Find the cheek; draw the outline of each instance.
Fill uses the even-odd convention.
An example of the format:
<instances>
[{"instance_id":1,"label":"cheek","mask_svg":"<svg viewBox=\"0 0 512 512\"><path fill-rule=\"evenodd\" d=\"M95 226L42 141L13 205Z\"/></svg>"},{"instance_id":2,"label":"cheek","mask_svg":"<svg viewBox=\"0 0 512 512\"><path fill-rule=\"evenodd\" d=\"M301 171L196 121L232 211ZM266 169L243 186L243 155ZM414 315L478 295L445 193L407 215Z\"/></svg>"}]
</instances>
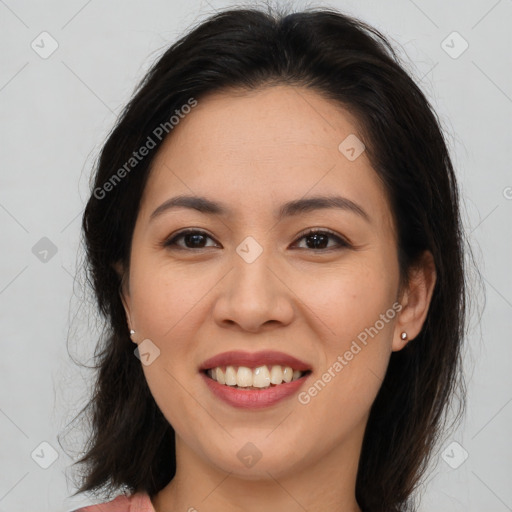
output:
<instances>
[{"instance_id":1,"label":"cheek","mask_svg":"<svg viewBox=\"0 0 512 512\"><path fill-rule=\"evenodd\" d=\"M331 272L318 275L311 274L307 277L296 278L294 287L300 297L304 297L305 312L309 309L309 316L317 319L317 325L323 325L326 335L337 348L343 348L348 339L354 339L362 332L371 327L378 321L378 330L383 332L383 337L387 337L391 328L390 321L396 316L392 307L396 293L396 279L394 273L390 272L389 265L384 272L384 265L376 262L370 265L366 264L348 265L344 268L337 268ZM384 325L378 320L388 312Z\"/></svg>"},{"instance_id":2,"label":"cheek","mask_svg":"<svg viewBox=\"0 0 512 512\"><path fill-rule=\"evenodd\" d=\"M186 443L193 446L197 444L197 438L201 433L212 429L208 424L211 419L200 405L201 397L190 383L187 375L180 374L178 368L173 368L169 366L168 352L163 354L150 365L142 368L151 393L159 409L168 422Z\"/></svg>"},{"instance_id":3,"label":"cheek","mask_svg":"<svg viewBox=\"0 0 512 512\"><path fill-rule=\"evenodd\" d=\"M143 371L152 395L168 422L180 432L189 432L191 423L201 424L202 418L201 411L197 409L197 402L190 399L196 385L190 361L197 348L197 337L194 331L198 324L197 315L201 313L201 298L205 292L193 286L184 286L188 281L175 272L155 272L144 274L134 273L132 303L136 314L137 330L141 338L150 339L158 349L158 355L150 365L143 365Z\"/></svg>"},{"instance_id":4,"label":"cheek","mask_svg":"<svg viewBox=\"0 0 512 512\"><path fill-rule=\"evenodd\" d=\"M190 363L198 348L197 330L207 314L205 296L219 279L197 270L173 268L149 259L145 261L140 257L133 260L130 276L130 290L134 319L140 339L149 339L158 349L158 355L151 364L142 366L147 383L155 400L169 422L178 428L189 420L201 424L201 411L196 409L196 402L190 399L190 393L197 384L194 380L194 369ZM187 415L182 414L186 409Z\"/></svg>"},{"instance_id":5,"label":"cheek","mask_svg":"<svg viewBox=\"0 0 512 512\"><path fill-rule=\"evenodd\" d=\"M340 422L349 409L354 418L361 418L371 405L378 391L385 374L390 355L395 323L397 316L395 299L396 289L396 277L388 266L384 273L384 264L380 265L376 261L373 265L353 266L316 281L317 285L322 284L321 290L310 285L302 290L303 295L310 298L307 305L317 318L316 325L322 332L316 332L323 340L323 355L320 368L312 387L307 388L303 402L314 402L319 414L340 415ZM335 411L329 410L334 404L336 407Z\"/></svg>"},{"instance_id":6,"label":"cheek","mask_svg":"<svg viewBox=\"0 0 512 512\"><path fill-rule=\"evenodd\" d=\"M193 273L177 268L171 268L153 263L146 265L141 261L139 265L134 267L130 277L130 287L136 323L140 330L144 332L144 336L162 341L171 338L176 331L182 331L189 322L185 321L194 316L195 309L204 298L205 294L214 284L215 280L210 279L210 276L199 270Z\"/></svg>"},{"instance_id":7,"label":"cheek","mask_svg":"<svg viewBox=\"0 0 512 512\"><path fill-rule=\"evenodd\" d=\"M325 354L321 366L298 397L300 405L304 407L305 418L330 418L324 427L325 441L337 439L339 442L365 420L382 384L390 358L395 312L390 305L386 308L379 303L367 301L358 302L354 299L351 303L347 301L347 309L341 311L334 328L339 335L327 338L324 345ZM355 303L363 310L358 312ZM385 320L381 319L381 312Z\"/></svg>"}]
</instances>

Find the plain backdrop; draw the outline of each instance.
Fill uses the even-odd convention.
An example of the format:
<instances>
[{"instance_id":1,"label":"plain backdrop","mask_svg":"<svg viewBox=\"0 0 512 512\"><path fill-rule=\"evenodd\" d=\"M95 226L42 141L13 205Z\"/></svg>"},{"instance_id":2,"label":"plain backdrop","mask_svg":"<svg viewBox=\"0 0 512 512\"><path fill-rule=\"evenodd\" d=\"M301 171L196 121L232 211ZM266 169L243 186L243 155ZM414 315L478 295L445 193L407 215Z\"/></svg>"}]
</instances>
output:
<instances>
[{"instance_id":1,"label":"plain backdrop","mask_svg":"<svg viewBox=\"0 0 512 512\"><path fill-rule=\"evenodd\" d=\"M85 402L92 374L72 361L90 362L98 332L89 301L80 308L82 292L76 271L80 261L80 219L88 194L91 168L103 141L140 78L163 50L201 19L233 3L156 0L146 2L85 0L51 1L0 0L0 127L1 153L0 220L2 239L0 278L0 512L65 512L94 501L88 496L69 497L75 490L70 479L70 467L82 448L83 430L70 431L63 446L58 438ZM364 19L389 37L438 112L449 143L462 190L464 223L486 288L472 291L475 305L465 352L468 404L466 418L439 447L421 493L421 512L503 512L512 510L512 393L511 378L512 277L510 273L512 229L511 117L512 111L512 0L340 1L293 4L297 7L327 5Z\"/></svg>"}]
</instances>

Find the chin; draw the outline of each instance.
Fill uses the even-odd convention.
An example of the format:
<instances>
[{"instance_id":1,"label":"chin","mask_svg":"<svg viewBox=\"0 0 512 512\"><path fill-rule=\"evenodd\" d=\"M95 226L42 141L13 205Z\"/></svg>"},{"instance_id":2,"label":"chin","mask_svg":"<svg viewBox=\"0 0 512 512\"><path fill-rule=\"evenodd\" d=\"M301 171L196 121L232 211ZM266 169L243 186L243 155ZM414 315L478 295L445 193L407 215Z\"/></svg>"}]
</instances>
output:
<instances>
[{"instance_id":1,"label":"chin","mask_svg":"<svg viewBox=\"0 0 512 512\"><path fill-rule=\"evenodd\" d=\"M292 470L296 472L298 466L304 459L304 454L293 448L283 449L283 444L267 442L256 440L258 436L254 436L255 441L248 441L242 442L232 441L222 452L204 453L211 464L224 471L230 473L239 478L250 480L269 479L269 472L273 477L284 476Z\"/></svg>"}]
</instances>

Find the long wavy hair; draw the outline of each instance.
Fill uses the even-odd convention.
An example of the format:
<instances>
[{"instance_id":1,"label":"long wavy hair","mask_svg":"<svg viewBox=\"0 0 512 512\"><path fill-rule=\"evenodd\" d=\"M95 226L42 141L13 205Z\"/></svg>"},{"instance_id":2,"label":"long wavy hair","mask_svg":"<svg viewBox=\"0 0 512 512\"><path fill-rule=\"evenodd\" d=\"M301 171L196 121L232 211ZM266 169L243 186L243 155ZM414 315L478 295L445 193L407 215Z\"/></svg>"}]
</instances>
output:
<instances>
[{"instance_id":1,"label":"long wavy hair","mask_svg":"<svg viewBox=\"0 0 512 512\"><path fill-rule=\"evenodd\" d=\"M459 399L455 419L461 419L466 406L461 351L467 313L467 287L464 242L457 181L438 116L397 55L390 43L379 31L361 21L328 8L308 9L298 13L255 8L224 9L198 24L162 53L137 87L104 144L95 165L90 194L82 219L86 274L104 324L94 355L96 375L92 396L78 415L87 417L91 428L83 456L75 463L81 466L79 493L89 492L106 497L122 488L131 492L145 491L152 498L173 478L176 468L173 429L159 409L147 385L139 360L134 355L120 293L120 277L112 266L119 261L128 269L131 240L142 194L161 141L153 135L155 128L169 122L170 117L192 98L200 102L208 93L235 88L249 91L278 84L305 87L337 102L357 118L372 167L384 183L398 232L398 252L401 280L406 283L408 273L425 249L432 252L438 276L426 319L419 335L402 350L392 354L385 378L371 409L363 443L356 483L356 500L365 512L415 511L414 496L440 435L446 427L448 406L457 395ZM157 146L124 173L119 171L146 142L150 136Z\"/></svg>"}]
</instances>

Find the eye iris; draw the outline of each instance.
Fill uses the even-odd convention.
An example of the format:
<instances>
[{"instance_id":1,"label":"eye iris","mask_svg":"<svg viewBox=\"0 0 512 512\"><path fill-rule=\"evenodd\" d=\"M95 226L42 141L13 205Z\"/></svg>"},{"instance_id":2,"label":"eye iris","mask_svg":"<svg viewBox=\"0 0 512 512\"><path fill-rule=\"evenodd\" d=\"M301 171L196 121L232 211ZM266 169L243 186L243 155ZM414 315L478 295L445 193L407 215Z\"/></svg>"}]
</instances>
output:
<instances>
[{"instance_id":1,"label":"eye iris","mask_svg":"<svg viewBox=\"0 0 512 512\"><path fill-rule=\"evenodd\" d=\"M186 242L192 240L193 240L191 244L194 247L203 247L204 244L200 244L202 240L204 243L205 236L201 234L186 234L185 236L184 234L184 239L187 246L189 246L190 245Z\"/></svg>"},{"instance_id":2,"label":"eye iris","mask_svg":"<svg viewBox=\"0 0 512 512\"><path fill-rule=\"evenodd\" d=\"M180 238L184 243L185 247L189 249L197 249L204 248L206 240L209 236L200 232L184 232L166 245L180 245L175 242ZM329 233L316 231L318 232L311 232L302 236L301 238L306 240L307 249L323 249L328 248L329 240L333 235Z\"/></svg>"},{"instance_id":3,"label":"eye iris","mask_svg":"<svg viewBox=\"0 0 512 512\"><path fill-rule=\"evenodd\" d=\"M313 239L313 247L309 246L312 244L307 243L309 249L310 248L324 248L328 244L328 240L329 236L324 234L320 234L316 233L317 234L308 235L305 239L309 240Z\"/></svg>"}]
</instances>

